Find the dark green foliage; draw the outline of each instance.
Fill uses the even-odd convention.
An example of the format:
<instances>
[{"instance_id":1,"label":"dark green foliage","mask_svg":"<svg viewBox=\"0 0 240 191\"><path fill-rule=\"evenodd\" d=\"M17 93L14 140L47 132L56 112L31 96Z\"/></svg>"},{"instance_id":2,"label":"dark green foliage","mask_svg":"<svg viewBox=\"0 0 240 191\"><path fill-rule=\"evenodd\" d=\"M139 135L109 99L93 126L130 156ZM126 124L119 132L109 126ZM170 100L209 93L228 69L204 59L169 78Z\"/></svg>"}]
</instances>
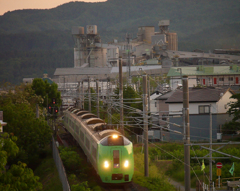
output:
<instances>
[{"instance_id":1,"label":"dark green foliage","mask_svg":"<svg viewBox=\"0 0 240 191\"><path fill-rule=\"evenodd\" d=\"M81 167L82 160L79 156L77 152L72 148L59 147L61 148L59 148L60 152L60 156L67 171L70 172L77 172L75 171L81 169L83 173L85 168L82 165Z\"/></svg>"},{"instance_id":2,"label":"dark green foliage","mask_svg":"<svg viewBox=\"0 0 240 191\"><path fill-rule=\"evenodd\" d=\"M178 33L179 50L189 50L200 49L207 51L217 48L239 48L240 40L238 35L240 30L239 17L239 2L235 0L220 0L216 1L202 0L184 0L180 1L172 0L109 0L105 2L98 3L70 2L49 10L19 10L5 13L0 19L0 72L1 70L0 80L19 84L24 77L40 77L46 69L51 78L57 67L73 67L73 55L74 41L71 35L71 27L76 26L97 25L103 43L112 42L114 37L121 41L125 40L125 36L127 32L132 34L134 39L137 35L139 26L155 26L155 30L158 31L158 20L171 19L170 31Z\"/></svg>"},{"instance_id":3,"label":"dark green foliage","mask_svg":"<svg viewBox=\"0 0 240 191\"><path fill-rule=\"evenodd\" d=\"M1 94L0 99L0 110L2 110L4 114L4 121L7 121L7 126L4 127L4 132L12 133L18 137L17 144L20 150L18 154L17 158L12 159L12 162L16 162L19 160L28 164L32 162L37 163L36 159L39 157L39 152L49 143L50 139L51 131L44 118L41 108L40 109L40 117L36 118L35 108L37 103L42 99L32 92L31 85L23 85L15 87L14 94L12 89L5 94Z\"/></svg>"},{"instance_id":4,"label":"dark green foliage","mask_svg":"<svg viewBox=\"0 0 240 191\"><path fill-rule=\"evenodd\" d=\"M9 170L6 170L5 167L8 163L8 158L12 156L14 157L19 151L19 149L16 144L17 138L13 136L6 133L1 135L0 140L0 172L1 170L0 177L0 190L5 191L13 190L26 191L30 191L41 190L42 186L42 184L38 182L39 178L40 177L34 176L32 169L28 168L26 164L19 161L17 164L12 164Z\"/></svg>"},{"instance_id":5,"label":"dark green foliage","mask_svg":"<svg viewBox=\"0 0 240 191\"><path fill-rule=\"evenodd\" d=\"M226 134L235 134L237 130L240 130L240 125L239 121L240 117L240 109L239 111L240 105L240 94L233 94L231 97L231 99L235 99L237 101L235 102L231 101L228 105L230 106L227 113L229 113L229 115L233 117L232 121L228 122L225 123L223 127L223 133Z\"/></svg>"},{"instance_id":6,"label":"dark green foliage","mask_svg":"<svg viewBox=\"0 0 240 191\"><path fill-rule=\"evenodd\" d=\"M46 80L44 81L40 78L35 78L33 81L32 86L33 91L34 89L35 94L42 97L43 101L41 105L41 106L46 107L47 107L47 105L52 103L52 99L54 98L56 102L56 106L60 107L61 105L61 94L58 90L58 87L56 83L49 84Z\"/></svg>"}]
</instances>

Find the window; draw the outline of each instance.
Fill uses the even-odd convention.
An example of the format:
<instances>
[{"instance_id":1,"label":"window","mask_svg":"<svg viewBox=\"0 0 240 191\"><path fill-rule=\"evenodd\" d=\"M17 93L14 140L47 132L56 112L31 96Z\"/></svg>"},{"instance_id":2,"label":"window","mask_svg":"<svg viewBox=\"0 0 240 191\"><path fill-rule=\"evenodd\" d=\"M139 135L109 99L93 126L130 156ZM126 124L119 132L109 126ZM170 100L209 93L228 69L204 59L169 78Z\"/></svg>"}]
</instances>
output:
<instances>
[{"instance_id":1,"label":"window","mask_svg":"<svg viewBox=\"0 0 240 191\"><path fill-rule=\"evenodd\" d=\"M85 144L88 150L90 150L90 143L88 138L86 138L86 143Z\"/></svg>"},{"instance_id":2,"label":"window","mask_svg":"<svg viewBox=\"0 0 240 191\"><path fill-rule=\"evenodd\" d=\"M199 108L199 114L204 114L209 113L209 105L200 105Z\"/></svg>"},{"instance_id":3,"label":"window","mask_svg":"<svg viewBox=\"0 0 240 191\"><path fill-rule=\"evenodd\" d=\"M155 102L155 107L157 107L157 102Z\"/></svg>"},{"instance_id":4,"label":"window","mask_svg":"<svg viewBox=\"0 0 240 191\"><path fill-rule=\"evenodd\" d=\"M80 129L80 139L83 143L84 141L84 134Z\"/></svg>"},{"instance_id":5,"label":"window","mask_svg":"<svg viewBox=\"0 0 240 191\"><path fill-rule=\"evenodd\" d=\"M233 81L233 77L228 77L228 81Z\"/></svg>"},{"instance_id":6,"label":"window","mask_svg":"<svg viewBox=\"0 0 240 191\"><path fill-rule=\"evenodd\" d=\"M119 154L119 150L113 150L113 168L119 168L120 167Z\"/></svg>"},{"instance_id":7,"label":"window","mask_svg":"<svg viewBox=\"0 0 240 191\"><path fill-rule=\"evenodd\" d=\"M219 81L224 81L224 77L221 77L220 79L219 77Z\"/></svg>"},{"instance_id":8,"label":"window","mask_svg":"<svg viewBox=\"0 0 240 191\"><path fill-rule=\"evenodd\" d=\"M92 155L96 160L97 156L97 150L92 144L92 148L91 153Z\"/></svg>"}]
</instances>

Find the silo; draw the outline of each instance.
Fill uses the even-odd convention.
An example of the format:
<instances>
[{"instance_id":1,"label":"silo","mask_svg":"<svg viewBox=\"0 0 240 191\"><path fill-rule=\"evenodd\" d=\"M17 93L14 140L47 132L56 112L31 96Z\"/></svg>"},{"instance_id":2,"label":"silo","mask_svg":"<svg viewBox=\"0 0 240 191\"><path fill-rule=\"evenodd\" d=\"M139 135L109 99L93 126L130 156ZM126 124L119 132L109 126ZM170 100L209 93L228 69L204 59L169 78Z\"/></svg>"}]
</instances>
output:
<instances>
[{"instance_id":1,"label":"silo","mask_svg":"<svg viewBox=\"0 0 240 191\"><path fill-rule=\"evenodd\" d=\"M141 42L143 41L144 31L145 30L144 27L138 27L137 40Z\"/></svg>"},{"instance_id":2,"label":"silo","mask_svg":"<svg viewBox=\"0 0 240 191\"><path fill-rule=\"evenodd\" d=\"M153 26L145 26L144 37L143 41L149 44L151 44L151 37L154 35L155 31L155 27Z\"/></svg>"},{"instance_id":3,"label":"silo","mask_svg":"<svg viewBox=\"0 0 240 191\"><path fill-rule=\"evenodd\" d=\"M107 49L103 48L97 48L93 50L90 56L90 63L89 67L105 67L106 65L106 61Z\"/></svg>"},{"instance_id":4,"label":"silo","mask_svg":"<svg viewBox=\"0 0 240 191\"><path fill-rule=\"evenodd\" d=\"M168 33L167 36L168 46L168 50L170 50L177 51L178 49L178 42L177 33Z\"/></svg>"},{"instance_id":5,"label":"silo","mask_svg":"<svg viewBox=\"0 0 240 191\"><path fill-rule=\"evenodd\" d=\"M79 48L74 48L74 67L77 68L75 67L80 67L81 65L80 61Z\"/></svg>"}]
</instances>

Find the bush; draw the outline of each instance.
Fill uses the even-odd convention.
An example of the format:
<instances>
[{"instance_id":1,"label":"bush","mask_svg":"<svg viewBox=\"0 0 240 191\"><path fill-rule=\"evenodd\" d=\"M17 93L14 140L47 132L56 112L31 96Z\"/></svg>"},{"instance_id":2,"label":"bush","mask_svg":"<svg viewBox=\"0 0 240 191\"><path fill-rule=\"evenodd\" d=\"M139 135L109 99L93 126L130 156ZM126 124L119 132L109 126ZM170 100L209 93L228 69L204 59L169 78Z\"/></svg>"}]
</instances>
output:
<instances>
[{"instance_id":1,"label":"bush","mask_svg":"<svg viewBox=\"0 0 240 191\"><path fill-rule=\"evenodd\" d=\"M85 169L79 167L81 167L82 160L79 156L76 151L72 150L74 149L72 148L59 147L60 152L60 156L67 171L71 172L75 172L75 171L80 169L83 170Z\"/></svg>"}]
</instances>

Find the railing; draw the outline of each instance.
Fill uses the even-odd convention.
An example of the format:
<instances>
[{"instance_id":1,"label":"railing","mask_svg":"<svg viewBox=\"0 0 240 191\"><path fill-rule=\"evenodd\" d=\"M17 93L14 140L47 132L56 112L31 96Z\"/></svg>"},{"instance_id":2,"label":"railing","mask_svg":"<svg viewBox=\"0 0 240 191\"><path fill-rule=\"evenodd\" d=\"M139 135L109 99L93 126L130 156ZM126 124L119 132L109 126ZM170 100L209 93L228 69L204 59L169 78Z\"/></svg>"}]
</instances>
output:
<instances>
[{"instance_id":1,"label":"railing","mask_svg":"<svg viewBox=\"0 0 240 191\"><path fill-rule=\"evenodd\" d=\"M61 159L59 153L54 137L52 137L52 146L53 156L56 166L58 170L59 176L62 183L63 191L71 191L68 181L66 172Z\"/></svg>"}]
</instances>

